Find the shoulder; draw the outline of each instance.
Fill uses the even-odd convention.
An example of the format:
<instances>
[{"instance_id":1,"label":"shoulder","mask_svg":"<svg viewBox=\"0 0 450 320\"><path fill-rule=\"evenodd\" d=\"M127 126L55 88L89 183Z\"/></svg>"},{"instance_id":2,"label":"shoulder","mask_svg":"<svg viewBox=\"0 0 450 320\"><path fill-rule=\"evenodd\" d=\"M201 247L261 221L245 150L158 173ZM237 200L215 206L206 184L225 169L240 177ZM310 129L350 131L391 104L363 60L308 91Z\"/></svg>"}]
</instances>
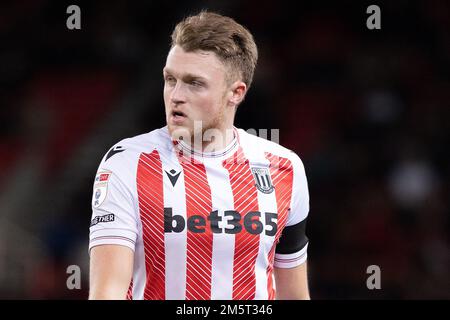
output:
<instances>
[{"instance_id":1,"label":"shoulder","mask_svg":"<svg viewBox=\"0 0 450 320\"><path fill-rule=\"evenodd\" d=\"M101 161L99 168L113 171L120 170L127 166L132 166L138 161L141 154L146 153L150 153L156 150L161 151L170 149L172 143L166 127L163 127L146 133L123 139L113 145L104 155Z\"/></svg>"},{"instance_id":2,"label":"shoulder","mask_svg":"<svg viewBox=\"0 0 450 320\"><path fill-rule=\"evenodd\" d=\"M149 153L156 149L160 149L168 146L171 141L168 133L166 127L163 127L146 133L134 136L129 138L123 139L114 145L110 150L118 146L122 147L130 152Z\"/></svg>"},{"instance_id":3,"label":"shoulder","mask_svg":"<svg viewBox=\"0 0 450 320\"><path fill-rule=\"evenodd\" d=\"M273 141L268 140L264 138L251 134L242 129L238 129L238 132L241 146L250 153L254 154L258 154L266 158L277 158L281 160L284 159L291 164L294 169L299 169L303 170L303 163L300 157L293 151Z\"/></svg>"}]
</instances>

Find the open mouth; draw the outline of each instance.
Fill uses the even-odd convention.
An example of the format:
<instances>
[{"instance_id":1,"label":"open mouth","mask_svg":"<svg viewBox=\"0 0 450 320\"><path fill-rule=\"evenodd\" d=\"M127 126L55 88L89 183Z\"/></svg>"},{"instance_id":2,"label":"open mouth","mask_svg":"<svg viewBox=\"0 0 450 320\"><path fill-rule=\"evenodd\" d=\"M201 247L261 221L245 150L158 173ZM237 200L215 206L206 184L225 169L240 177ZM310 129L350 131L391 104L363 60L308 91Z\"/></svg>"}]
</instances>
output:
<instances>
[{"instance_id":1,"label":"open mouth","mask_svg":"<svg viewBox=\"0 0 450 320\"><path fill-rule=\"evenodd\" d=\"M171 112L171 116L169 121L173 124L178 125L182 125L187 118L187 115L180 111L174 110Z\"/></svg>"},{"instance_id":2,"label":"open mouth","mask_svg":"<svg viewBox=\"0 0 450 320\"><path fill-rule=\"evenodd\" d=\"M172 111L172 116L177 117L186 117L186 116L183 112L177 111Z\"/></svg>"}]
</instances>

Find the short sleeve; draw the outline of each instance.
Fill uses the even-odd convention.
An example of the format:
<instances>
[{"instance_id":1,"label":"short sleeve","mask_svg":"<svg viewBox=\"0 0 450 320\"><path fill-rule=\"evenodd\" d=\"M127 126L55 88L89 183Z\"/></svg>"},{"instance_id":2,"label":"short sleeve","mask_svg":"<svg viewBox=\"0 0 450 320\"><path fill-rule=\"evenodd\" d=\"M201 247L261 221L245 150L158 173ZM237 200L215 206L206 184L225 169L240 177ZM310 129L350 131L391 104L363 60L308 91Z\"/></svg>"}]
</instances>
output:
<instances>
[{"instance_id":1,"label":"short sleeve","mask_svg":"<svg viewBox=\"0 0 450 320\"><path fill-rule=\"evenodd\" d=\"M291 204L291 209L285 226L292 226L302 221L307 218L309 211L309 196L308 185L304 166L300 158L293 152L292 162L293 170L293 182Z\"/></svg>"},{"instance_id":2,"label":"short sleeve","mask_svg":"<svg viewBox=\"0 0 450 320\"><path fill-rule=\"evenodd\" d=\"M293 183L292 190L291 205L287 220L276 248L274 266L280 268L293 268L305 262L307 258L308 239L306 235L306 223L309 211L309 195L307 179L303 163L295 153L292 153L291 161L293 169Z\"/></svg>"},{"instance_id":3,"label":"short sleeve","mask_svg":"<svg viewBox=\"0 0 450 320\"><path fill-rule=\"evenodd\" d=\"M120 171L120 159L114 159L114 163L109 163L102 161L95 177L92 199L92 218L90 228L89 252L95 246L106 244L113 244L122 245L128 247L134 251L138 232L138 224L137 215L134 203L133 189L130 184L134 181L133 177L129 177L122 171Z\"/></svg>"}]
</instances>

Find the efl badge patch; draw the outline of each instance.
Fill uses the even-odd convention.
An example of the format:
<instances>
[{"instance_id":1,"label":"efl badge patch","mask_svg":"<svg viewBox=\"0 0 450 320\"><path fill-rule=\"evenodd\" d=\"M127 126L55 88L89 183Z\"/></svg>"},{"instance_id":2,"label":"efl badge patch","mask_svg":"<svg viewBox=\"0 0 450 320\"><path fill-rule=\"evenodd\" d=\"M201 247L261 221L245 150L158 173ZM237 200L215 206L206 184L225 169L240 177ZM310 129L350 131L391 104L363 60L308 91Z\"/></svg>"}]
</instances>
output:
<instances>
[{"instance_id":1,"label":"efl badge patch","mask_svg":"<svg viewBox=\"0 0 450 320\"><path fill-rule=\"evenodd\" d=\"M256 184L257 189L262 192L266 194L270 194L274 189L268 168L251 168Z\"/></svg>"},{"instance_id":2,"label":"efl badge patch","mask_svg":"<svg viewBox=\"0 0 450 320\"><path fill-rule=\"evenodd\" d=\"M110 171L101 171L96 174L93 191L92 205L94 208L98 208L103 202L106 198L108 185L108 181L110 177L111 173Z\"/></svg>"}]
</instances>

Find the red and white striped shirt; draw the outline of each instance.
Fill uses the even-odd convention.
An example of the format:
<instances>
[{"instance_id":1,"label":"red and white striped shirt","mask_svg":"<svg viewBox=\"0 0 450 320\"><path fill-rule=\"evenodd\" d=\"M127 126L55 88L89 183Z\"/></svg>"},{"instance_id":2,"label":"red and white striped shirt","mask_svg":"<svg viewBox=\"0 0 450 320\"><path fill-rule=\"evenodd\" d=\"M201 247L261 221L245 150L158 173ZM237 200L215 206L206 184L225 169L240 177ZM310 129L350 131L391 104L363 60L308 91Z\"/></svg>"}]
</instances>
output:
<instances>
[{"instance_id":1,"label":"red and white striped shirt","mask_svg":"<svg viewBox=\"0 0 450 320\"><path fill-rule=\"evenodd\" d=\"M308 187L303 164L295 153L277 144L247 133L241 129L235 129L235 138L223 151L214 153L200 153L190 149L188 145L171 139L166 126L148 133L124 140L115 145L105 156L100 164L95 180L92 199L93 217L90 229L90 248L104 244L116 244L130 247L134 252L134 270L128 298L137 299L236 299L240 300L259 299L275 299L273 268L291 268L305 262L307 254L307 242L293 252L277 253L276 248L285 227L298 224L306 219L309 209Z\"/></svg>"}]
</instances>

